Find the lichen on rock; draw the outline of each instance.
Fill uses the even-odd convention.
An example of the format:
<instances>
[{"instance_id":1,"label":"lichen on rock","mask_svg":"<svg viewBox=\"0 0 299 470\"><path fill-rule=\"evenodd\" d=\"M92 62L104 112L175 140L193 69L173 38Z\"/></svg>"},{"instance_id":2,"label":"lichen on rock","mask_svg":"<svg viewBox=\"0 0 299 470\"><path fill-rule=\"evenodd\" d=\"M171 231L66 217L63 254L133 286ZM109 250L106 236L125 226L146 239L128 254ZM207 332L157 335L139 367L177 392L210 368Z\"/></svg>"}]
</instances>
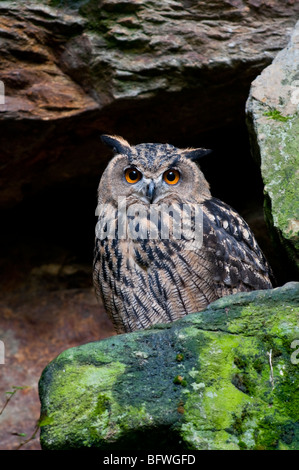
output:
<instances>
[{"instance_id":1,"label":"lichen on rock","mask_svg":"<svg viewBox=\"0 0 299 470\"><path fill-rule=\"evenodd\" d=\"M133 333L120 335L66 350L47 366L40 379L41 419L41 441L43 449L97 448L107 450L127 449L141 450L242 449L299 449L299 378L294 341L299 339L299 283L290 283L280 288L239 294L219 299L202 312L189 315L176 322Z\"/></svg>"}]
</instances>

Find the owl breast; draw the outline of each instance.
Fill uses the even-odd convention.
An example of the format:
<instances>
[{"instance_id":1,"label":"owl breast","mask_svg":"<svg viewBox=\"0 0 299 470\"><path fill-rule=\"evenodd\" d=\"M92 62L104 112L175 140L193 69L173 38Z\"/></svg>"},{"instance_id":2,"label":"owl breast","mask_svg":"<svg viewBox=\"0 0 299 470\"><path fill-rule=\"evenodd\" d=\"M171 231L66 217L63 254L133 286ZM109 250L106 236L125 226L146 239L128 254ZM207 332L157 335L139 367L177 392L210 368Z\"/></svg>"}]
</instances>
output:
<instances>
[{"instance_id":1,"label":"owl breast","mask_svg":"<svg viewBox=\"0 0 299 470\"><path fill-rule=\"evenodd\" d=\"M168 211L166 220L153 213L151 205L144 205L140 213L121 213L115 206L107 204L101 208L97 225L93 274L96 293L101 298L118 334L148 327L153 324L171 322L185 315L202 310L211 302L222 296L242 291L271 287L267 264L245 221L228 206L213 197L200 205L201 213L201 227L197 226L193 210L188 220L176 218L176 211ZM168 221L168 233L163 232L162 220ZM161 214L165 207L158 206L154 209ZM198 230L201 230L201 237L197 237Z\"/></svg>"}]
</instances>

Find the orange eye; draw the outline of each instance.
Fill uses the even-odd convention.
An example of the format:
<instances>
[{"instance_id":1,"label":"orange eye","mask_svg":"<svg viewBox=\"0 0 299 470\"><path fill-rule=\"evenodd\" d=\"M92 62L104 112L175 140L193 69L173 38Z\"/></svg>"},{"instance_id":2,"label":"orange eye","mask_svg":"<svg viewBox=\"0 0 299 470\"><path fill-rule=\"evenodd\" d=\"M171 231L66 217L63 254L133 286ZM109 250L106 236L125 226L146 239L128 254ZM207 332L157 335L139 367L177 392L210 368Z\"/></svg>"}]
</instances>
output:
<instances>
[{"instance_id":1,"label":"orange eye","mask_svg":"<svg viewBox=\"0 0 299 470\"><path fill-rule=\"evenodd\" d=\"M133 184L137 183L142 178L142 174L135 168L129 168L125 170L125 178L128 183Z\"/></svg>"},{"instance_id":2,"label":"orange eye","mask_svg":"<svg viewBox=\"0 0 299 470\"><path fill-rule=\"evenodd\" d=\"M180 177L180 173L178 170L174 169L169 169L171 170L167 170L163 175L163 178L166 183L171 185L175 185L179 181Z\"/></svg>"}]
</instances>

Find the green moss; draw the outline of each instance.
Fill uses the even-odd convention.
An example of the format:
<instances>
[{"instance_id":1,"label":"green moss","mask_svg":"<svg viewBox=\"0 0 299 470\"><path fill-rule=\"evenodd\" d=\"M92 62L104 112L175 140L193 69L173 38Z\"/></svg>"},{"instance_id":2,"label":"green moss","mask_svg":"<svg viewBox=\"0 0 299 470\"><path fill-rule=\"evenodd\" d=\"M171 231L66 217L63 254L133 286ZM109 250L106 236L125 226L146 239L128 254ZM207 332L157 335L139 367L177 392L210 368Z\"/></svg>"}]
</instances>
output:
<instances>
[{"instance_id":1,"label":"green moss","mask_svg":"<svg viewBox=\"0 0 299 470\"><path fill-rule=\"evenodd\" d=\"M188 386L187 385L187 382L182 376L178 375L174 377L173 383L176 384L180 385L184 387Z\"/></svg>"},{"instance_id":2,"label":"green moss","mask_svg":"<svg viewBox=\"0 0 299 470\"><path fill-rule=\"evenodd\" d=\"M296 315L294 317L294 305L277 307L266 304L254 307L254 327L260 334L253 336L216 334L207 333L207 337L214 340L208 342L206 348L200 350L200 363L198 379L206 384L202 394L200 408L196 403L199 399L190 394L185 405L189 426L185 426L185 439L195 441L197 434L201 436L205 435L209 443L209 434L205 429L214 429L212 448L218 449L233 448L237 445L241 448L263 448L272 449L277 448L283 441L283 425L289 420L289 416L296 416L298 407L298 394L292 394L292 398L285 396L285 392L290 390L295 379L289 368L289 337L287 331L295 331ZM230 323L230 331L250 331L247 326L247 320L252 323L253 307L242 307L241 315ZM270 378L270 366L268 353L271 349L274 370L274 391ZM276 413L279 413L281 425L276 430L274 425ZM268 332L270 322L276 335L282 335L281 339ZM284 320L288 318L288 308L291 315L290 322ZM259 322L263 323L263 328L259 329ZM253 397L260 397L254 401ZM215 441L215 432L218 437Z\"/></svg>"},{"instance_id":3,"label":"green moss","mask_svg":"<svg viewBox=\"0 0 299 470\"><path fill-rule=\"evenodd\" d=\"M240 339L229 334L206 332L206 336L207 346L200 351L200 359L197 379L197 383L203 383L206 385L199 390L193 383L193 388L198 393L190 393L185 404L185 412L184 439L188 442L198 440L200 449L202 436L205 436L206 442L210 442L210 430L213 430L213 445L209 448L220 449L237 448L237 440L226 430L232 426L233 419L230 413L241 414L243 405L250 400L246 395L236 388L232 382L232 368L234 364L235 351L239 344ZM217 436L215 440L215 433Z\"/></svg>"},{"instance_id":4,"label":"green moss","mask_svg":"<svg viewBox=\"0 0 299 470\"><path fill-rule=\"evenodd\" d=\"M126 335L121 335L66 351L45 369L40 382L40 392L42 401L41 440L44 449L65 449L94 447L111 450L116 449L155 450L170 449L299 449L299 383L298 364L291 363L292 341L299 336L299 287L286 286L275 290L239 294L221 299L198 314L189 315L176 323ZM177 360L178 353L184 356L184 361Z\"/></svg>"},{"instance_id":5,"label":"green moss","mask_svg":"<svg viewBox=\"0 0 299 470\"><path fill-rule=\"evenodd\" d=\"M261 373L263 370L265 366L265 362L266 362L265 358L257 357L254 360L253 365L254 369L259 373Z\"/></svg>"},{"instance_id":6,"label":"green moss","mask_svg":"<svg viewBox=\"0 0 299 470\"><path fill-rule=\"evenodd\" d=\"M40 418L38 423L39 427L46 426L46 425L50 425L54 424L54 419L47 416L44 416Z\"/></svg>"},{"instance_id":7,"label":"green moss","mask_svg":"<svg viewBox=\"0 0 299 470\"><path fill-rule=\"evenodd\" d=\"M293 116L283 116L280 111L274 108L270 109L272 110L263 113L263 115L269 117L269 119L272 119L278 121L285 122L289 120Z\"/></svg>"},{"instance_id":8,"label":"green moss","mask_svg":"<svg viewBox=\"0 0 299 470\"><path fill-rule=\"evenodd\" d=\"M152 424L152 419L151 415L147 412L146 405L147 404L143 404L143 405L137 408L130 405L126 406L123 410L121 415L121 419L119 424L121 429L125 431L133 431L131 430L146 428Z\"/></svg>"},{"instance_id":9,"label":"green moss","mask_svg":"<svg viewBox=\"0 0 299 470\"><path fill-rule=\"evenodd\" d=\"M111 398L107 395L103 394L99 394L96 407L95 408L95 413L100 415L110 410L111 408Z\"/></svg>"},{"instance_id":10,"label":"green moss","mask_svg":"<svg viewBox=\"0 0 299 470\"><path fill-rule=\"evenodd\" d=\"M96 392L103 382L109 390L117 378L124 370L124 365L119 362L98 367L89 364L79 365L77 362L74 367L70 361L66 363L63 353L60 358L64 368L60 367L53 383L49 397L49 402L46 421L43 421L43 428L47 429L47 433L50 439L54 439L59 448L61 444L65 439L65 433L67 428L70 438L70 447L76 447L76 437L79 433L83 437L86 446L92 446L94 442L95 436L97 441L108 433L112 435L118 432L109 424L109 415L112 404L112 399L111 392L96 394ZM82 349L70 350L71 354L71 358L75 355L77 359L82 358ZM82 430L82 421L85 421L85 426Z\"/></svg>"},{"instance_id":11,"label":"green moss","mask_svg":"<svg viewBox=\"0 0 299 470\"><path fill-rule=\"evenodd\" d=\"M240 449L242 450L246 450L247 448L246 442L245 444L243 441L239 441L238 444Z\"/></svg>"},{"instance_id":12,"label":"green moss","mask_svg":"<svg viewBox=\"0 0 299 470\"><path fill-rule=\"evenodd\" d=\"M265 202L265 215L270 229L276 233L275 242L288 258L291 265L298 275L299 269L298 261L299 251L299 233L298 229L299 211L298 174L295 169L299 167L299 117L298 113L288 117L285 121L282 116L279 120L279 114L275 113L272 117L271 122L262 119L258 120L257 129L258 133L263 137L261 144L261 167L262 175L265 186L265 192L267 200ZM262 113L263 105L260 105L259 113Z\"/></svg>"},{"instance_id":13,"label":"green moss","mask_svg":"<svg viewBox=\"0 0 299 470\"><path fill-rule=\"evenodd\" d=\"M179 362L183 361L184 359L184 355L182 353L178 353L176 356L176 360Z\"/></svg>"}]
</instances>

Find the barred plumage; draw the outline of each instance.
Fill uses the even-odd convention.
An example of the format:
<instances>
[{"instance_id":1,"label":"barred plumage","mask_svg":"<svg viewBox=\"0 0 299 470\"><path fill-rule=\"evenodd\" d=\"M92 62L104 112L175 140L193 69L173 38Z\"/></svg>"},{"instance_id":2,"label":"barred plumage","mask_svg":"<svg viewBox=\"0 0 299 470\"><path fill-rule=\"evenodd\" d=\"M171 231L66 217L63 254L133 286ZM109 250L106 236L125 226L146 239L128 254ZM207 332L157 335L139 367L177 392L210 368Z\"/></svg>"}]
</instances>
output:
<instances>
[{"instance_id":1,"label":"barred plumage","mask_svg":"<svg viewBox=\"0 0 299 470\"><path fill-rule=\"evenodd\" d=\"M106 309L118 333L132 331L158 323L170 322L190 313L202 310L211 302L223 296L242 291L271 288L271 270L248 225L231 207L211 196L209 186L194 160L208 151L201 149L178 149L167 144L142 144L132 147L124 139L114 136L103 136L103 141L114 148L115 155L102 176L99 188L98 220L94 259L94 283L97 295L103 300ZM197 229L194 225L198 208L201 212L202 244L190 245ZM187 219L176 219L176 214L185 215L187 206L191 215L185 226L189 229L185 232L181 229ZM168 223L169 236L164 239L160 234L166 219ZM153 208L159 215L153 218ZM165 206L169 210L164 219ZM174 236L179 229L180 237ZM191 234L191 242L186 233ZM126 174L129 170L128 181Z\"/></svg>"}]
</instances>

